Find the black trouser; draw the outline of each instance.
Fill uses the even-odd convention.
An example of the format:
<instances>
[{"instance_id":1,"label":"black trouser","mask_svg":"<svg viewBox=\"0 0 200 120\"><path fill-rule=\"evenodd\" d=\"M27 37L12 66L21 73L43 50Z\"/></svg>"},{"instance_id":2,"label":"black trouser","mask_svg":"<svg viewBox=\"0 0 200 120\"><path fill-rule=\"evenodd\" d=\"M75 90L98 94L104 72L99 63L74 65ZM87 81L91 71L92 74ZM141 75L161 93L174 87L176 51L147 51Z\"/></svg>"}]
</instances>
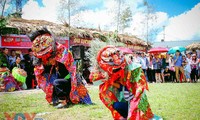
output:
<instances>
[{"instance_id":1,"label":"black trouser","mask_svg":"<svg viewBox=\"0 0 200 120\"><path fill-rule=\"evenodd\" d=\"M119 112L117 113L121 113L119 114L125 118L127 118L128 114L128 102L114 102L113 104L113 108L117 111Z\"/></svg>"},{"instance_id":2,"label":"black trouser","mask_svg":"<svg viewBox=\"0 0 200 120\"><path fill-rule=\"evenodd\" d=\"M71 81L70 80L60 79L56 79L53 84L53 97L54 101L56 98L62 100L66 100L64 99L69 100L70 100L70 97L69 97L71 89Z\"/></svg>"},{"instance_id":3,"label":"black trouser","mask_svg":"<svg viewBox=\"0 0 200 120\"><path fill-rule=\"evenodd\" d=\"M164 76L165 82L171 82L171 75L169 76Z\"/></svg>"},{"instance_id":4,"label":"black trouser","mask_svg":"<svg viewBox=\"0 0 200 120\"><path fill-rule=\"evenodd\" d=\"M176 76L175 77L175 72L170 70L169 69L170 74L170 78L171 82L175 82Z\"/></svg>"},{"instance_id":5,"label":"black trouser","mask_svg":"<svg viewBox=\"0 0 200 120\"><path fill-rule=\"evenodd\" d=\"M32 87L32 83L33 81L31 80L34 80L34 84L36 84L37 83L35 79L35 76L31 74L27 74L26 82L27 88L28 89L32 89L33 85Z\"/></svg>"},{"instance_id":6,"label":"black trouser","mask_svg":"<svg viewBox=\"0 0 200 120\"><path fill-rule=\"evenodd\" d=\"M148 78L149 82L156 82L155 77L155 70L148 68L147 73Z\"/></svg>"},{"instance_id":7,"label":"black trouser","mask_svg":"<svg viewBox=\"0 0 200 120\"><path fill-rule=\"evenodd\" d=\"M193 68L191 72L191 76L190 74L192 82L196 82L196 81L198 78L198 70L195 68ZM196 80L195 78L196 76Z\"/></svg>"}]
</instances>

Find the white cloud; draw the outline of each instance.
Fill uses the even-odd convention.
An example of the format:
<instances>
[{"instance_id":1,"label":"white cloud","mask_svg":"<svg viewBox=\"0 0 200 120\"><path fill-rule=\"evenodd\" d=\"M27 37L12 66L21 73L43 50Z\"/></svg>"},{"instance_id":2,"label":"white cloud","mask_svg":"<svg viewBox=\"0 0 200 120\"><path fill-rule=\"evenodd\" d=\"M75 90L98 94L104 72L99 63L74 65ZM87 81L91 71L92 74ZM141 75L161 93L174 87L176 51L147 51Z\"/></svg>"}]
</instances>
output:
<instances>
[{"instance_id":1,"label":"white cloud","mask_svg":"<svg viewBox=\"0 0 200 120\"><path fill-rule=\"evenodd\" d=\"M193 8L191 10L177 16L173 17L169 19L168 24L165 29L165 39L166 41L177 40L189 40L194 39L196 40L200 38L200 7L200 3ZM160 41L162 38L162 36L160 35L157 36L157 41ZM163 34L163 32L160 32L160 34Z\"/></svg>"},{"instance_id":2,"label":"white cloud","mask_svg":"<svg viewBox=\"0 0 200 120\"><path fill-rule=\"evenodd\" d=\"M144 40L146 40L147 38L147 22L146 13L140 12L138 12L134 14L132 18L133 22L132 20L131 25L129 28L125 29L125 32L131 34L135 35L140 38ZM149 15L157 18L151 19L149 19L148 22L148 31L149 35L148 39L151 40L154 39L155 35L151 35L151 30L154 30L155 31L154 34L156 34L156 31L155 30L159 30L167 21L168 19L168 15L166 13L162 12L156 12Z\"/></svg>"},{"instance_id":3,"label":"white cloud","mask_svg":"<svg viewBox=\"0 0 200 120\"><path fill-rule=\"evenodd\" d=\"M89 10L83 11L73 16L72 15L72 19L74 18L78 18L78 21L74 19L74 23L72 23L72 25L77 26L87 27L94 28L98 28L99 24L102 30L109 30L113 31L117 29L117 22L116 18L118 11L118 4L116 0L107 0L103 2L103 9L99 9ZM134 1L123 1L123 3L121 5L121 11L125 8L126 8L127 5L131 6L131 10L134 12L137 9L138 5L142 3L141 0L136 0Z\"/></svg>"},{"instance_id":4,"label":"white cloud","mask_svg":"<svg viewBox=\"0 0 200 120\"><path fill-rule=\"evenodd\" d=\"M103 9L97 9L81 11L73 16L71 16L71 23L73 26L84 27L98 28L99 24L101 28L105 30L115 30L116 28L116 22L114 19L115 15L116 17L117 7L118 3L114 0L110 0L104 1L102 0L103 2ZM44 7L39 7L37 2L33 0L29 0L25 6L23 8L23 13L22 17L26 19L32 19L45 20L58 23L60 22L57 19L57 9L59 2L59 0L43 0ZM136 0L134 1L135 2L131 1L124 3L126 4L132 5L132 10L134 10L138 7L136 6L141 3L141 0ZM98 1L97 2L89 0L85 0L83 3L83 1L79 1L84 5L93 5L96 3L101 3L101 0Z\"/></svg>"},{"instance_id":5,"label":"white cloud","mask_svg":"<svg viewBox=\"0 0 200 120\"><path fill-rule=\"evenodd\" d=\"M26 19L32 19L41 20L45 20L53 22L58 22L57 19L56 13L57 11L56 7L58 6L59 1L57 0L43 0L44 7L39 7L37 2L33 0L29 0L25 6L23 8L23 13L22 17Z\"/></svg>"},{"instance_id":6,"label":"white cloud","mask_svg":"<svg viewBox=\"0 0 200 120\"><path fill-rule=\"evenodd\" d=\"M175 17L169 18L168 14L163 12L157 12L152 15L158 16L157 17L156 21L149 22L149 31L154 28L158 28L162 31L157 35L156 40L159 41L163 38L163 33L162 28L165 24L165 40L188 40L198 38L200 38L200 3L193 8L189 11ZM92 9L78 12L78 13L70 17L72 18L71 23L74 26L81 27L94 28L98 28L100 24L101 30L116 30L116 20L113 19L117 15L116 13L118 4L113 0L107 0L103 2L103 8ZM34 19L45 20L58 23L60 22L57 19L57 8L60 0L43 0L44 7L39 7L37 2L33 0L29 0L23 8L23 13L22 17L26 19ZM145 13L141 12L144 8L137 6L141 6L142 2L141 0L136 0L132 1L128 1L126 4L130 5L133 12L132 21L129 28L125 29L125 32L135 35L142 39L146 40L146 22ZM84 4L95 5L95 2L90 0L86 0ZM102 1L98 1L99 5Z\"/></svg>"},{"instance_id":7,"label":"white cloud","mask_svg":"<svg viewBox=\"0 0 200 120\"><path fill-rule=\"evenodd\" d=\"M75 26L90 27L94 28L98 28L99 24L103 29L106 29L106 26L110 25L108 24L111 23L113 18L113 14L107 13L106 10L96 11L90 10L86 10L88 11L79 12L81 13L74 15L76 16L72 16L72 20L73 18L77 18L80 20L78 21L74 21L74 22L72 21L72 25ZM77 17L80 16L79 18Z\"/></svg>"}]
</instances>

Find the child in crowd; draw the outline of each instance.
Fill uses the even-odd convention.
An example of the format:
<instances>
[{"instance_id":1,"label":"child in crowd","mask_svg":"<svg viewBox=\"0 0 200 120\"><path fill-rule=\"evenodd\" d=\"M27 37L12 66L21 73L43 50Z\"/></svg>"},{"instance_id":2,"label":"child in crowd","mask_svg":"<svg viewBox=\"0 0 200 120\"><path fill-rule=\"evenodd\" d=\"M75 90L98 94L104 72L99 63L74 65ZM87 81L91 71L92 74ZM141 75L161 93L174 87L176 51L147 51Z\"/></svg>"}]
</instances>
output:
<instances>
[{"instance_id":1,"label":"child in crowd","mask_svg":"<svg viewBox=\"0 0 200 120\"><path fill-rule=\"evenodd\" d=\"M164 79L166 82L170 82L171 81L171 77L170 73L169 66L166 66L166 67L163 73L164 77Z\"/></svg>"}]
</instances>

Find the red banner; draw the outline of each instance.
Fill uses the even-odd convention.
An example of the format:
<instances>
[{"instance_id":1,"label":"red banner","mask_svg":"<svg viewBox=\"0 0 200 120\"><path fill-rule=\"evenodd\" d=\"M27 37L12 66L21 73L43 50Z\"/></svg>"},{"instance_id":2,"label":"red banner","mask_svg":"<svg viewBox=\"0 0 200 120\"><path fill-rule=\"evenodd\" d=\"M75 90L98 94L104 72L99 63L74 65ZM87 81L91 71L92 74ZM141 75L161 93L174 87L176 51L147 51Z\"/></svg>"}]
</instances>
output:
<instances>
[{"instance_id":1,"label":"red banner","mask_svg":"<svg viewBox=\"0 0 200 120\"><path fill-rule=\"evenodd\" d=\"M0 47L15 48L20 48L27 49L31 48L32 44L32 43L28 36L24 35L8 35L6 36L2 36L0 37L1 43ZM72 37L71 39L70 37L70 46L78 45L89 46L90 46L90 44L92 40L93 39L89 39L77 38ZM135 51L145 51L145 47L138 44L139 45L131 45L127 44L127 47ZM68 48L68 42L69 38L67 37L57 37L55 40L60 43L64 45Z\"/></svg>"},{"instance_id":2,"label":"red banner","mask_svg":"<svg viewBox=\"0 0 200 120\"><path fill-rule=\"evenodd\" d=\"M90 44L92 40L93 39L89 39L77 38L71 38L70 41L70 45L77 45L90 46Z\"/></svg>"},{"instance_id":3,"label":"red banner","mask_svg":"<svg viewBox=\"0 0 200 120\"><path fill-rule=\"evenodd\" d=\"M27 49L31 48L32 44L31 40L25 35L10 35L6 36L1 36L1 47L14 48L29 48Z\"/></svg>"}]
</instances>

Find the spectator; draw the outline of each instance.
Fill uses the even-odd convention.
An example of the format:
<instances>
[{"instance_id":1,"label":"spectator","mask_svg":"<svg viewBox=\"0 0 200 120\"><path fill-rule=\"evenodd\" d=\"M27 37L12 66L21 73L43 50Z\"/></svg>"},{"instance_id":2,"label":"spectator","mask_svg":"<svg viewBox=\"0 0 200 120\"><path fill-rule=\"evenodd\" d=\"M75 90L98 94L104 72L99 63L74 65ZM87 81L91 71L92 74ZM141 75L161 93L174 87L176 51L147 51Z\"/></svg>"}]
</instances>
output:
<instances>
[{"instance_id":1,"label":"spectator","mask_svg":"<svg viewBox=\"0 0 200 120\"><path fill-rule=\"evenodd\" d=\"M13 68L16 67L23 69L23 66L21 64L21 58L19 54L16 55L16 61L10 66L10 70L11 72Z\"/></svg>"},{"instance_id":2,"label":"spectator","mask_svg":"<svg viewBox=\"0 0 200 120\"><path fill-rule=\"evenodd\" d=\"M16 54L15 50L11 50L11 56L9 56L9 64L12 65L16 60Z\"/></svg>"},{"instance_id":3,"label":"spectator","mask_svg":"<svg viewBox=\"0 0 200 120\"><path fill-rule=\"evenodd\" d=\"M24 69L27 73L27 76L26 81L27 89L31 89L31 88L35 87L36 83L37 85L35 78L34 73L33 58L34 60L33 55L31 50L29 50L29 54L24 55Z\"/></svg>"},{"instance_id":4,"label":"spectator","mask_svg":"<svg viewBox=\"0 0 200 120\"><path fill-rule=\"evenodd\" d=\"M155 71L153 67L153 61L152 63L153 59L153 55L150 55L149 58L149 64L147 73L148 75L148 80L151 82L156 82L155 77Z\"/></svg>"},{"instance_id":5,"label":"spectator","mask_svg":"<svg viewBox=\"0 0 200 120\"><path fill-rule=\"evenodd\" d=\"M175 55L173 59L174 61L175 70L176 78L177 82L181 82L180 79L179 70L183 76L183 80L186 81L185 79L184 70L182 66L182 56L179 50L177 50Z\"/></svg>"},{"instance_id":6,"label":"spectator","mask_svg":"<svg viewBox=\"0 0 200 120\"><path fill-rule=\"evenodd\" d=\"M138 52L134 54L133 62L141 65L141 61L139 52Z\"/></svg>"},{"instance_id":7,"label":"spectator","mask_svg":"<svg viewBox=\"0 0 200 120\"><path fill-rule=\"evenodd\" d=\"M31 49L27 50L29 51L29 54L28 54L30 58L31 64L36 57L33 55L33 53Z\"/></svg>"},{"instance_id":8,"label":"spectator","mask_svg":"<svg viewBox=\"0 0 200 120\"><path fill-rule=\"evenodd\" d=\"M191 53L187 52L189 53L186 53L186 57L188 61L189 60L190 62L191 58Z\"/></svg>"},{"instance_id":9,"label":"spectator","mask_svg":"<svg viewBox=\"0 0 200 120\"><path fill-rule=\"evenodd\" d=\"M197 50L197 58L200 59L200 50Z\"/></svg>"},{"instance_id":10,"label":"spectator","mask_svg":"<svg viewBox=\"0 0 200 120\"><path fill-rule=\"evenodd\" d=\"M166 60L164 56L164 55L161 54L161 62L162 60L161 69L161 73L162 81L164 84L165 80L164 77L165 79L164 75L164 71L167 65Z\"/></svg>"},{"instance_id":11,"label":"spectator","mask_svg":"<svg viewBox=\"0 0 200 120\"><path fill-rule=\"evenodd\" d=\"M156 82L159 83L162 81L161 78L161 64L162 64L158 54L155 54L155 57L152 62L153 62L153 67L155 71L155 74Z\"/></svg>"},{"instance_id":12,"label":"spectator","mask_svg":"<svg viewBox=\"0 0 200 120\"><path fill-rule=\"evenodd\" d=\"M192 82L197 82L198 76L198 68L199 60L197 58L196 54L193 54L192 57L190 65L191 63L191 70L192 68L191 74L191 78Z\"/></svg>"},{"instance_id":13,"label":"spectator","mask_svg":"<svg viewBox=\"0 0 200 120\"><path fill-rule=\"evenodd\" d=\"M170 55L169 60L169 69L171 73L171 78L172 82L176 82L175 72L174 63L172 55Z\"/></svg>"},{"instance_id":14,"label":"spectator","mask_svg":"<svg viewBox=\"0 0 200 120\"><path fill-rule=\"evenodd\" d=\"M20 56L21 60L25 60L24 59L22 52L19 50L15 52L17 53L15 54L18 54Z\"/></svg>"},{"instance_id":15,"label":"spectator","mask_svg":"<svg viewBox=\"0 0 200 120\"><path fill-rule=\"evenodd\" d=\"M144 53L142 53L141 56L140 60L141 58L141 65L144 73L146 77L147 82L148 80L147 73L147 69L149 64L148 59L146 57Z\"/></svg>"},{"instance_id":16,"label":"spectator","mask_svg":"<svg viewBox=\"0 0 200 120\"><path fill-rule=\"evenodd\" d=\"M170 82L171 80L171 73L169 69L169 66L166 66L164 72L163 73L164 79L166 82Z\"/></svg>"},{"instance_id":17,"label":"spectator","mask_svg":"<svg viewBox=\"0 0 200 120\"><path fill-rule=\"evenodd\" d=\"M9 57L8 52L9 52L7 48L3 48L2 50L4 51L0 53L0 66L3 64L7 64L5 65L9 67L10 66L9 61Z\"/></svg>"},{"instance_id":18,"label":"spectator","mask_svg":"<svg viewBox=\"0 0 200 120\"><path fill-rule=\"evenodd\" d=\"M195 54L197 57L197 52L194 48L192 51L192 54Z\"/></svg>"},{"instance_id":19,"label":"spectator","mask_svg":"<svg viewBox=\"0 0 200 120\"><path fill-rule=\"evenodd\" d=\"M190 61L185 57L187 56L183 55L183 60L182 64L184 69L184 71L187 82L191 82L190 76L191 72L191 70Z\"/></svg>"},{"instance_id":20,"label":"spectator","mask_svg":"<svg viewBox=\"0 0 200 120\"><path fill-rule=\"evenodd\" d=\"M170 56L169 54L166 54L166 59L165 60L166 66L168 66L169 68Z\"/></svg>"}]
</instances>

